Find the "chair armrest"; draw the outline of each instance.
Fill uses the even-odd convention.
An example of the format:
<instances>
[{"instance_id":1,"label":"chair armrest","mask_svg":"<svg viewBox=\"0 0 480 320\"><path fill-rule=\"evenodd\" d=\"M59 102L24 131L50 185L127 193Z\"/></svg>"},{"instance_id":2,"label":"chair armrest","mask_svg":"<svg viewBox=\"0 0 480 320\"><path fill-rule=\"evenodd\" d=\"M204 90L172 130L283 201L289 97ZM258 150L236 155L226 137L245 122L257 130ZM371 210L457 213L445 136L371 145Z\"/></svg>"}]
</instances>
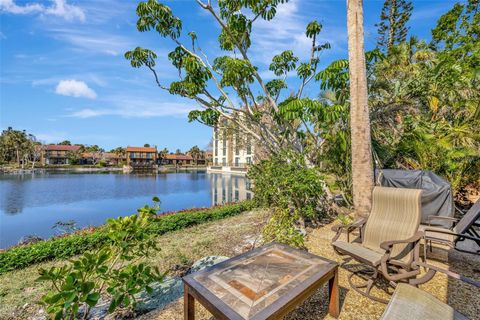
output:
<instances>
[{"instance_id":1,"label":"chair armrest","mask_svg":"<svg viewBox=\"0 0 480 320\"><path fill-rule=\"evenodd\" d=\"M352 223L345 225L341 225L341 224L333 226L331 229L331 230L336 232L343 229L357 228L361 227L366 223L366 219L364 218L362 218Z\"/></svg>"},{"instance_id":2,"label":"chair armrest","mask_svg":"<svg viewBox=\"0 0 480 320\"><path fill-rule=\"evenodd\" d=\"M347 232L351 231L352 229L361 228L363 227L367 220L368 219L362 218L352 223L345 225L336 225L331 228L332 231L336 232L336 234L332 240L332 242L336 241L340 236L343 230L347 229Z\"/></svg>"},{"instance_id":3,"label":"chair armrest","mask_svg":"<svg viewBox=\"0 0 480 320\"><path fill-rule=\"evenodd\" d=\"M399 262L393 263L403 268L403 272L395 274L390 274L388 264L390 264L391 255L392 247L397 244L405 244L414 243L414 256L413 260L411 264L419 260L419 241L423 238L424 234L422 231L417 231L413 236L407 239L401 240L396 240L381 242L380 247L385 250L385 252L380 261L380 269L383 275L387 280L395 282L402 281L412 278L417 276L420 272L419 268L413 269L407 264Z\"/></svg>"},{"instance_id":4,"label":"chair armrest","mask_svg":"<svg viewBox=\"0 0 480 320\"><path fill-rule=\"evenodd\" d=\"M445 269L423 262L414 262L415 265L427 268L432 270L435 272L440 272L445 274L450 277L457 279L470 284L477 287L480 287L480 281L467 277L457 273L453 272L450 270Z\"/></svg>"},{"instance_id":5,"label":"chair armrest","mask_svg":"<svg viewBox=\"0 0 480 320\"><path fill-rule=\"evenodd\" d=\"M430 223L433 220L440 220L449 221L455 223L457 223L460 219L452 217L440 216L430 215L427 217L427 221Z\"/></svg>"},{"instance_id":6,"label":"chair armrest","mask_svg":"<svg viewBox=\"0 0 480 320\"><path fill-rule=\"evenodd\" d=\"M448 234L451 235L467 239L475 241L480 241L480 238L479 238L465 234L463 234L457 233L447 229L431 229L427 227L423 230L426 238L428 238L428 236L427 232L438 233Z\"/></svg>"},{"instance_id":7,"label":"chair armrest","mask_svg":"<svg viewBox=\"0 0 480 320\"><path fill-rule=\"evenodd\" d=\"M393 245L398 244L413 243L419 241L424 236L424 232L420 231L417 231L413 236L407 239L401 240L394 240L382 242L380 245L381 248L388 252L389 251L390 251L393 246Z\"/></svg>"}]
</instances>

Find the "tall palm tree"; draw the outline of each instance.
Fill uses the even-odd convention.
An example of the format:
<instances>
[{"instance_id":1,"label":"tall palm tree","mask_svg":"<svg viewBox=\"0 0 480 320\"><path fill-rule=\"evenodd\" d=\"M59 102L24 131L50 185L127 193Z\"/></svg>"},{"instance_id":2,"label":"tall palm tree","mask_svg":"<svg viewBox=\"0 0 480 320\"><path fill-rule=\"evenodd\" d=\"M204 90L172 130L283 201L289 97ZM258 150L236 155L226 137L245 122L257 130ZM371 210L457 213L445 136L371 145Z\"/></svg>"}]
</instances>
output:
<instances>
[{"instance_id":1,"label":"tall palm tree","mask_svg":"<svg viewBox=\"0 0 480 320\"><path fill-rule=\"evenodd\" d=\"M363 15L363 0L347 0L347 21L349 64L350 94L350 115L352 162L352 186L354 207L358 216L367 216L371 207L371 196L374 178L373 171L372 152L368 100L366 70L364 46Z\"/></svg>"},{"instance_id":2,"label":"tall palm tree","mask_svg":"<svg viewBox=\"0 0 480 320\"><path fill-rule=\"evenodd\" d=\"M198 159L201 153L201 151L197 145L196 145L192 147L188 152L192 157L194 160L196 165L198 165Z\"/></svg>"}]
</instances>

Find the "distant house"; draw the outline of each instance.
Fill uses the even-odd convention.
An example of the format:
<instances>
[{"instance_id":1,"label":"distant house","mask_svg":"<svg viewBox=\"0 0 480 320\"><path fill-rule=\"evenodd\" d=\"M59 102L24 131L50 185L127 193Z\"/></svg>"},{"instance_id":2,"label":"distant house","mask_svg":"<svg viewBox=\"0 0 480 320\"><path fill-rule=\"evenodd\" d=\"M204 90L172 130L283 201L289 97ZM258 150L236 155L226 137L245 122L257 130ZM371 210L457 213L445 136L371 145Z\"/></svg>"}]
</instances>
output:
<instances>
[{"instance_id":1,"label":"distant house","mask_svg":"<svg viewBox=\"0 0 480 320\"><path fill-rule=\"evenodd\" d=\"M161 164L166 165L189 165L193 164L193 158L191 155L179 154L167 154L162 160Z\"/></svg>"},{"instance_id":2,"label":"distant house","mask_svg":"<svg viewBox=\"0 0 480 320\"><path fill-rule=\"evenodd\" d=\"M147 165L154 165L157 163L157 159L158 155L156 147L132 147L130 146L126 148L127 164L129 166L133 166L138 165L142 166Z\"/></svg>"},{"instance_id":3,"label":"distant house","mask_svg":"<svg viewBox=\"0 0 480 320\"><path fill-rule=\"evenodd\" d=\"M42 164L47 165L68 165L72 157L72 153L78 153L81 147L74 145L46 145L42 159Z\"/></svg>"},{"instance_id":4,"label":"distant house","mask_svg":"<svg viewBox=\"0 0 480 320\"><path fill-rule=\"evenodd\" d=\"M105 153L104 154L104 160L108 166L117 166L123 163L126 163L126 154L124 153L117 153L111 152L107 152Z\"/></svg>"},{"instance_id":5,"label":"distant house","mask_svg":"<svg viewBox=\"0 0 480 320\"><path fill-rule=\"evenodd\" d=\"M106 163L106 153L102 152L82 152L81 157L80 164L85 165L95 165L99 163L101 161L105 161Z\"/></svg>"},{"instance_id":6,"label":"distant house","mask_svg":"<svg viewBox=\"0 0 480 320\"><path fill-rule=\"evenodd\" d=\"M206 162L212 162L213 160L213 151L205 151L204 155Z\"/></svg>"}]
</instances>

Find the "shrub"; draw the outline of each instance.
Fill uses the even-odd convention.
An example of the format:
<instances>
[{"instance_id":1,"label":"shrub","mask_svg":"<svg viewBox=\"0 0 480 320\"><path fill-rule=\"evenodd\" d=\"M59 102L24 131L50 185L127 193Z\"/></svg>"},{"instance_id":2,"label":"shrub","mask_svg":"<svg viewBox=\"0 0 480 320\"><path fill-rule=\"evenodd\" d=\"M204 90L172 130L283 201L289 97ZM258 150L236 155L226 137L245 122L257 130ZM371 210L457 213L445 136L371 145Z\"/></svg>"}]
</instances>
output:
<instances>
[{"instance_id":1,"label":"shrub","mask_svg":"<svg viewBox=\"0 0 480 320\"><path fill-rule=\"evenodd\" d=\"M72 234L43 241L34 244L14 247L5 251L0 253L0 274L13 270L24 268L30 265L49 260L68 258L86 251L95 249L110 241L104 225L100 227L84 229ZM255 203L246 200L245 202L203 209L191 209L184 212L170 213L156 216L148 227L148 232L159 235L187 227L236 215L253 208Z\"/></svg>"},{"instance_id":2,"label":"shrub","mask_svg":"<svg viewBox=\"0 0 480 320\"><path fill-rule=\"evenodd\" d=\"M105 229L110 241L104 244L98 249L91 252L86 252L79 258L61 267L53 267L49 269L40 269L38 281L49 281L52 285L51 291L44 295L40 303L46 306L46 310L52 319L76 319L80 312L86 320L92 307L96 306L101 295L107 295L110 302L109 313L113 312L119 307L135 308L137 294L145 290L150 293L154 290L149 286L154 282L162 281L165 275L156 268L151 266L143 261L154 251L158 251L154 234L147 232L147 228L152 221L154 215L159 211L158 198L154 198L155 206L151 207L146 206L138 210L138 214L114 219L108 219Z\"/></svg>"},{"instance_id":3,"label":"shrub","mask_svg":"<svg viewBox=\"0 0 480 320\"><path fill-rule=\"evenodd\" d=\"M254 180L253 191L255 195L254 200L256 204L275 208L275 212L269 221L263 232L266 240L274 240L296 246L303 246L303 235L302 228L306 222L316 222L326 214L324 193L323 188L324 183L322 178L314 167L308 167L302 157L288 152L280 154L253 166L249 171L249 177Z\"/></svg>"}]
</instances>

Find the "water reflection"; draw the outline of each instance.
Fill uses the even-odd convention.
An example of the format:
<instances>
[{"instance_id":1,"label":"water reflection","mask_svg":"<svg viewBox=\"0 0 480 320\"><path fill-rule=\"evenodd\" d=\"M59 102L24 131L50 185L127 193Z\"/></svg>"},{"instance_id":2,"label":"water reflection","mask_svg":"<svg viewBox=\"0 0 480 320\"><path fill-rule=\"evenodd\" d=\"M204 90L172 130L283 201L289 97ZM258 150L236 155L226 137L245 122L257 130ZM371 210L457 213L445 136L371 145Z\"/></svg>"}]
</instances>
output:
<instances>
[{"instance_id":1,"label":"water reflection","mask_svg":"<svg viewBox=\"0 0 480 320\"><path fill-rule=\"evenodd\" d=\"M220 205L225 203L236 202L246 200L252 198L251 186L249 180L242 176L215 174L211 174L212 184L212 205Z\"/></svg>"},{"instance_id":2,"label":"water reflection","mask_svg":"<svg viewBox=\"0 0 480 320\"><path fill-rule=\"evenodd\" d=\"M129 215L135 213L137 208L151 203L151 197L158 196L161 200L161 208L162 212L198 207L207 207L224 203L248 199L252 197L246 178L242 176L215 174L211 174L204 171L192 171L188 172L170 172L151 175L122 174L118 173L56 173L52 172L18 175L0 174L0 249L16 244L24 235L36 235L46 239L54 234L52 227L56 222L74 220L79 228L91 225L103 224L107 218Z\"/></svg>"}]
</instances>

